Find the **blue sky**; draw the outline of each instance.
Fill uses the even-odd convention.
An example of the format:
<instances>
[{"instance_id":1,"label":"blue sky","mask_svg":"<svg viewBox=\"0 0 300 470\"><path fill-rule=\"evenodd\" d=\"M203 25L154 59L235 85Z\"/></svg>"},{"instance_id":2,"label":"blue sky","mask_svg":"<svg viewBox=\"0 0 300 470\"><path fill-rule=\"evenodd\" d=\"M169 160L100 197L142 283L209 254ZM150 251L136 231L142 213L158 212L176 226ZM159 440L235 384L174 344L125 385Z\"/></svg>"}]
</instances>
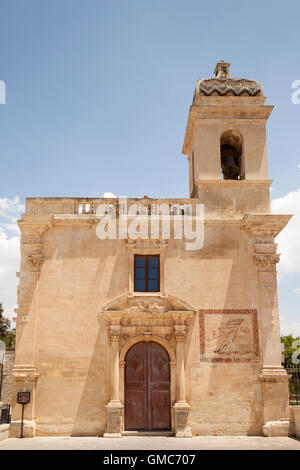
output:
<instances>
[{"instance_id":1,"label":"blue sky","mask_svg":"<svg viewBox=\"0 0 300 470\"><path fill-rule=\"evenodd\" d=\"M127 196L182 197L188 195L188 171L186 157L181 154L187 118L196 82L199 78L212 76L216 62L221 59L232 63L231 76L257 79L262 83L268 104L274 104L275 108L268 123L268 149L270 178L274 179L272 198L281 200L277 204L278 210L290 208L289 212L296 211L300 204L299 131L300 105L291 104L292 82L300 78L300 50L299 27L300 3L296 1L208 2L189 0L122 0L0 0L0 77L7 85L7 104L0 106L0 152L1 166L0 217L5 245L18 234L12 224L27 196L100 196L107 191ZM300 290L300 270L297 261L297 245L292 247L293 266L283 259L283 267L280 273L280 307L285 319L300 334L298 309ZM1 292L6 296L7 287L1 281ZM289 240L283 240L283 245L290 245ZM284 199L291 192L296 196Z\"/></svg>"}]
</instances>

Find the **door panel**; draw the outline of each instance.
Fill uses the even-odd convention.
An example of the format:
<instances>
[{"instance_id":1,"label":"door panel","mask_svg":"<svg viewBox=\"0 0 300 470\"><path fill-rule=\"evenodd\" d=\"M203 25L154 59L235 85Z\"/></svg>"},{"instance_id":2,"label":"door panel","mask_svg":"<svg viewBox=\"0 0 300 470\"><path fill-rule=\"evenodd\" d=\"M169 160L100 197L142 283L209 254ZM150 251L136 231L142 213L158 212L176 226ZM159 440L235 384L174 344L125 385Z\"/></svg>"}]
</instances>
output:
<instances>
[{"instance_id":1,"label":"door panel","mask_svg":"<svg viewBox=\"0 0 300 470\"><path fill-rule=\"evenodd\" d=\"M144 430L147 424L145 420L145 415L147 411L146 405L145 392L144 390L127 390L126 399L126 424L127 422L126 430Z\"/></svg>"},{"instance_id":2,"label":"door panel","mask_svg":"<svg viewBox=\"0 0 300 470\"><path fill-rule=\"evenodd\" d=\"M170 430L170 375L169 356L165 349L157 343L151 342L140 342L133 346L128 352L126 357L125 378L125 430Z\"/></svg>"},{"instance_id":3,"label":"door panel","mask_svg":"<svg viewBox=\"0 0 300 470\"><path fill-rule=\"evenodd\" d=\"M170 378L169 377L169 358L167 353L158 343L150 342L149 345L150 345L151 353L150 357L151 363L150 369L151 375L151 381L154 382L160 382L158 383L164 382L169 383Z\"/></svg>"},{"instance_id":4,"label":"door panel","mask_svg":"<svg viewBox=\"0 0 300 470\"><path fill-rule=\"evenodd\" d=\"M132 347L127 354L126 358L125 381L125 422L127 430L143 430L147 428L147 370L146 363L147 357L146 342L141 342Z\"/></svg>"},{"instance_id":5,"label":"door panel","mask_svg":"<svg viewBox=\"0 0 300 470\"><path fill-rule=\"evenodd\" d=\"M153 390L151 394L151 419L150 428L157 430L170 430L170 397L169 390Z\"/></svg>"}]
</instances>

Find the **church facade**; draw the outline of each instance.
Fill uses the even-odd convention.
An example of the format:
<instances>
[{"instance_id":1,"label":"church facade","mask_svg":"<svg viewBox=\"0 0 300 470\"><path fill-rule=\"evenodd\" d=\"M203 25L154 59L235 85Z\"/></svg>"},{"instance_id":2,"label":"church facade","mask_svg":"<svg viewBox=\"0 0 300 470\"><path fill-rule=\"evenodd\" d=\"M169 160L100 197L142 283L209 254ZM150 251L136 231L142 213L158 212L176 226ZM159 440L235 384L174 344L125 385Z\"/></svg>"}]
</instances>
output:
<instances>
[{"instance_id":1,"label":"church facade","mask_svg":"<svg viewBox=\"0 0 300 470\"><path fill-rule=\"evenodd\" d=\"M188 158L190 197L185 199L155 199L27 198L25 212L19 222L21 233L21 265L19 273L16 356L15 360L11 436L19 436L22 406L16 402L18 392L31 391L30 403L25 406L24 436L66 435L81 436L119 436L151 432L190 437L194 435L289 435L288 377L281 363L276 267L279 260L274 239L287 224L291 216L271 214L266 144L266 124L273 107L266 105L261 84L252 80L230 78L228 63L218 62L214 77L198 81L189 114L183 149ZM192 223L197 243L191 243L182 227Z\"/></svg>"}]
</instances>

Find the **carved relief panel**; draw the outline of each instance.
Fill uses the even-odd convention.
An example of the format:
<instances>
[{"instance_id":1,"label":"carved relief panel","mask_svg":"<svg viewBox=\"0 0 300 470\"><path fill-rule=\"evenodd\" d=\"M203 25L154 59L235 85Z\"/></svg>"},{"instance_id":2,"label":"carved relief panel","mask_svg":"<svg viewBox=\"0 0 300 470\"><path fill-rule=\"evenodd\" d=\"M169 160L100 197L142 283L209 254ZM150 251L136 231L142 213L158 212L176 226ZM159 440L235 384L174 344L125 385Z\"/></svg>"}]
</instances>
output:
<instances>
[{"instance_id":1,"label":"carved relief panel","mask_svg":"<svg viewBox=\"0 0 300 470\"><path fill-rule=\"evenodd\" d=\"M233 309L229 310L200 310L199 314L200 328L200 350L201 360L205 361L220 362L257 362L259 358L258 327L257 320L257 311L244 309L238 310Z\"/></svg>"}]
</instances>

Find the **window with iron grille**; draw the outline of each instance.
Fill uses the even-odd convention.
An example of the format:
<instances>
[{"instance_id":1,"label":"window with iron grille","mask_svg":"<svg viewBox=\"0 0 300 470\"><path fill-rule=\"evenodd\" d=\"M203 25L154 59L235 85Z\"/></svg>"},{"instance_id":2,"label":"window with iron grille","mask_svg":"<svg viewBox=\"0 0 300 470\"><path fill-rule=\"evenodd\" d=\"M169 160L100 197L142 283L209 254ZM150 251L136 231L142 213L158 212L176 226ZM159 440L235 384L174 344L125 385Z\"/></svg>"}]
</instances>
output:
<instances>
[{"instance_id":1,"label":"window with iron grille","mask_svg":"<svg viewBox=\"0 0 300 470\"><path fill-rule=\"evenodd\" d=\"M160 270L159 255L135 255L134 260L134 288L135 292L159 292L160 288L160 281L159 272Z\"/></svg>"}]
</instances>

